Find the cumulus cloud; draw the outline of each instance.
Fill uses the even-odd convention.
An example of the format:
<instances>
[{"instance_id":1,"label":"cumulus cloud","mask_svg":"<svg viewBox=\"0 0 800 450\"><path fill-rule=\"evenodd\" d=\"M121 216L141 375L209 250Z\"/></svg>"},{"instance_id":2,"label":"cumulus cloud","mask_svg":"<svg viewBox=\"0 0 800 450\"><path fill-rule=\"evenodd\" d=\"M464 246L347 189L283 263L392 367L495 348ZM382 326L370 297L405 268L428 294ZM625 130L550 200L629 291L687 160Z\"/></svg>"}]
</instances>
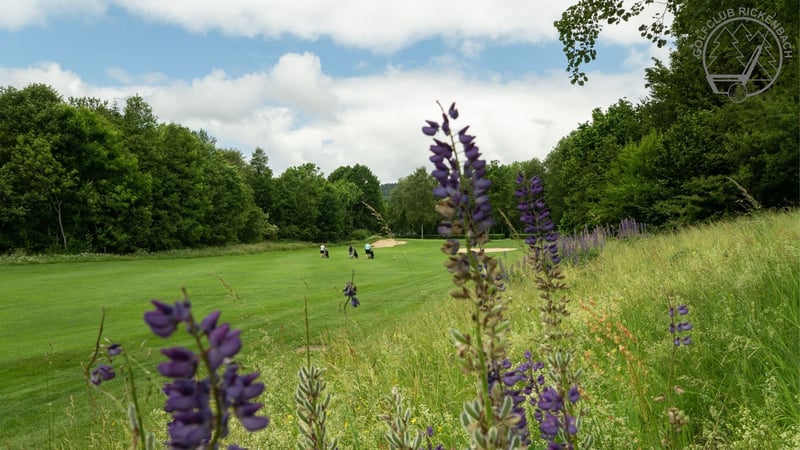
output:
<instances>
[{"instance_id":1,"label":"cumulus cloud","mask_svg":"<svg viewBox=\"0 0 800 450\"><path fill-rule=\"evenodd\" d=\"M558 2L538 2L527 0L473 0L466 4L460 0L443 0L432 2L425 0L371 0L338 0L333 7L330 2L318 0L230 0L223 2L213 0L0 0L0 27L14 30L30 25L41 25L56 18L71 17L90 18L104 15L113 4L150 22L172 24L195 33L219 31L229 35L273 38L290 35L311 41L325 36L342 45L379 52L392 52L418 41L434 37L440 37L458 42L455 46L467 52L480 48L485 41L538 43L554 40L558 36L552 25L566 5ZM626 28L610 29L607 37L614 43L638 41L637 23Z\"/></svg>"},{"instance_id":2,"label":"cumulus cloud","mask_svg":"<svg viewBox=\"0 0 800 450\"><path fill-rule=\"evenodd\" d=\"M332 90L332 80L323 73L319 57L309 52L301 54L291 53L283 55L268 76L270 83L268 95L274 100L298 108L310 118L318 119L331 118L335 115L337 100Z\"/></svg>"},{"instance_id":3,"label":"cumulus cloud","mask_svg":"<svg viewBox=\"0 0 800 450\"><path fill-rule=\"evenodd\" d=\"M12 30L17 30L31 25L38 26L46 25L52 18L78 17L86 20L103 15L107 10L109 0L0 0L0 28Z\"/></svg>"},{"instance_id":4,"label":"cumulus cloud","mask_svg":"<svg viewBox=\"0 0 800 450\"><path fill-rule=\"evenodd\" d=\"M491 0L473 0L467 6L459 0L444 0L433 2L418 0L395 1L391 0L340 0L332 7L330 3L316 0L280 1L231 0L224 2L209 0L148 0L120 1L115 2L132 13L151 20L175 24L194 32L217 30L234 35L275 37L288 34L307 39L315 39L327 35L339 44L382 52L390 52L416 41L434 36L443 36L449 38L471 38L476 37L519 42L534 42L554 37L552 22L563 8L554 1L544 5L522 0L498 2Z\"/></svg>"},{"instance_id":5,"label":"cumulus cloud","mask_svg":"<svg viewBox=\"0 0 800 450\"><path fill-rule=\"evenodd\" d=\"M184 120L213 119L220 121L235 120L263 103L264 95L265 75L258 73L249 73L235 79L229 78L223 70L215 69L207 75L190 81L177 80L166 84L151 86L141 94L159 114L172 118L180 118Z\"/></svg>"}]
</instances>

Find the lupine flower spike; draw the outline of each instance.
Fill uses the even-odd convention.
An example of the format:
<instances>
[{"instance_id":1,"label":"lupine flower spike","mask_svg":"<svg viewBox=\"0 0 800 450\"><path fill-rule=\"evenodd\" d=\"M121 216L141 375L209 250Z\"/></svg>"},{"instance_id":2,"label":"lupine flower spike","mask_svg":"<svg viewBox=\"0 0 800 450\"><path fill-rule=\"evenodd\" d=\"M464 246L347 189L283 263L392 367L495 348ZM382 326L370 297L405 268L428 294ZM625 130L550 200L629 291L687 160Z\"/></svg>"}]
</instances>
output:
<instances>
[{"instance_id":1,"label":"lupine flower spike","mask_svg":"<svg viewBox=\"0 0 800 450\"><path fill-rule=\"evenodd\" d=\"M569 333L563 329L562 322L570 315L567 306L570 299L561 293L567 289L560 267L561 260L558 243L559 238L544 199L543 181L537 177L528 178L521 173L517 178L517 189L515 194L519 199L518 207L526 235L525 242L529 247L528 255L531 267L535 273L535 282L541 298L540 313L544 338L540 348L546 359L550 384L546 384L545 378L541 373L533 384L532 375L528 379L527 393L534 408L534 418L539 424L540 437L547 442L549 449L576 448L579 443L584 447L591 447L592 435L585 433L580 441L577 437L580 426L580 418L584 413L578 405L580 398L580 369L576 370L571 367L571 349L569 345ZM545 366L540 362L535 366L541 369ZM531 365L530 353L525 355Z\"/></svg>"},{"instance_id":2,"label":"lupine flower spike","mask_svg":"<svg viewBox=\"0 0 800 450\"><path fill-rule=\"evenodd\" d=\"M670 369L666 395L658 395L654 400L667 402L666 414L669 427L667 435L662 438L662 444L666 447L670 446L673 436L681 431L689 422L689 416L685 414L682 410L676 407L673 402L673 393L679 396L685 393L684 389L678 384L673 385L675 375L674 372L677 367L677 360L679 348L691 345L693 342L688 333L693 329L693 325L688 321L686 317L689 313L689 307L685 304L680 304L676 307L672 306L671 301L668 308L668 313L670 320L668 328L672 349L671 356Z\"/></svg>"},{"instance_id":3,"label":"lupine flower spike","mask_svg":"<svg viewBox=\"0 0 800 450\"><path fill-rule=\"evenodd\" d=\"M688 314L689 310L687 305L682 304L675 308L670 305L669 312L671 322L669 326L669 331L672 336L673 334L673 343L676 347L682 345L690 345L692 341L690 336L684 333L693 329L692 325L687 319L676 323L675 316L677 311L678 316L684 316Z\"/></svg>"},{"instance_id":4,"label":"lupine flower spike","mask_svg":"<svg viewBox=\"0 0 800 450\"><path fill-rule=\"evenodd\" d=\"M463 333L457 330L450 331L463 372L475 375L478 379L477 397L464 405L460 421L470 435L472 448L519 448L525 435L516 428L520 423L524 427L524 412L515 407L514 397L498 381L506 356L505 334L510 324L502 315L506 307L502 301L502 275L497 261L486 254L482 248L488 241L488 231L494 223L488 194L491 182L486 176L486 162L482 157L475 136L468 133L469 125L455 131L451 123L460 117L454 102L446 111L440 103L441 122L427 120L422 133L433 138L430 160L434 167L431 174L437 183L433 192L439 200L436 209L442 218L437 230L445 240L441 250L449 257L445 265L452 276L456 289L450 293L455 298L472 301L474 333Z\"/></svg>"},{"instance_id":5,"label":"lupine flower spike","mask_svg":"<svg viewBox=\"0 0 800 450\"><path fill-rule=\"evenodd\" d=\"M359 307L360 303L359 299L356 297L357 293L357 288L354 282L354 272L353 270L350 281L346 282L345 286L343 290L343 294L347 299L342 307L345 309L347 308L348 304L354 308Z\"/></svg>"},{"instance_id":6,"label":"lupine flower spike","mask_svg":"<svg viewBox=\"0 0 800 450\"><path fill-rule=\"evenodd\" d=\"M170 440L166 443L172 448L216 448L227 435L230 416L235 416L245 429L252 432L265 428L270 423L268 418L255 415L263 405L254 401L264 390L264 384L256 381L258 372L242 375L238 373L239 365L235 363L234 358L241 348L240 330L232 329L228 323L218 324L220 312L212 312L198 324L193 319L189 298L184 299L169 305L156 300L152 300L155 310L144 313L144 320L155 334L165 338L171 336L180 324L184 324L187 331L194 339L198 349L197 353L184 347L173 347L162 350L162 354L169 359L158 366L159 373L172 380L164 384L163 391L167 397L164 410L173 417L167 428ZM203 365L207 376L198 379L198 365ZM228 448L239 448L234 445Z\"/></svg>"}]
</instances>

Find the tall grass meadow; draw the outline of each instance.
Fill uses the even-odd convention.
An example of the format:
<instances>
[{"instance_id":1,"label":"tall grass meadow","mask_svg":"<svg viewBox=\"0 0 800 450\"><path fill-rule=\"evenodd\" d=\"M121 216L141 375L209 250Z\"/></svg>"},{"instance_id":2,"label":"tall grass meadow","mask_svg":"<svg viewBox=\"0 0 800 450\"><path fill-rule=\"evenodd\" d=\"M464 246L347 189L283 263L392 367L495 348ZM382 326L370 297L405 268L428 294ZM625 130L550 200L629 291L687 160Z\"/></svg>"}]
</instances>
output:
<instances>
[{"instance_id":1,"label":"tall grass meadow","mask_svg":"<svg viewBox=\"0 0 800 450\"><path fill-rule=\"evenodd\" d=\"M87 358L82 364L87 393L93 405L91 427L83 436L49 440L51 448L302 449L591 449L686 448L701 449L800 449L800 212L769 212L672 232L653 233L631 219L617 226L559 237L549 216L541 179L519 176L516 195L524 228L520 236L523 252L502 259L487 252L488 232L494 220L488 194L491 188L476 139L467 126L455 127L460 113L454 104L440 108L441 119L426 121L422 132L433 139L430 150L442 239L442 261L452 283L449 299L429 301L385 326L367 330L356 319L368 297L369 282L357 271L342 273L337 311L345 325L316 332L313 312L303 292L296 293L305 322L305 343L290 352L268 331L251 326L246 346L235 323L224 322L221 309L196 319L188 292L175 301L154 300L143 308L141 326L165 341L164 349L120 344L104 336L104 310L94 346L87 341ZM234 287L215 273L231 299L239 299ZM503 267L516 267L514 277Z\"/></svg>"}]
</instances>

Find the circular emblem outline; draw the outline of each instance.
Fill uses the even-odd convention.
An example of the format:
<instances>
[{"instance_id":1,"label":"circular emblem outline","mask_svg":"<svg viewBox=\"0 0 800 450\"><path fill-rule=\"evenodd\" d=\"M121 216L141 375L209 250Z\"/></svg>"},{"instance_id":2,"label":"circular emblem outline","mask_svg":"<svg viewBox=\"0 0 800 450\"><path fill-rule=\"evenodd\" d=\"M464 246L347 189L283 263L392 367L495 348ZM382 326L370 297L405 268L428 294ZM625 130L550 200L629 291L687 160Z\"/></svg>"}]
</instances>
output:
<instances>
[{"instance_id":1,"label":"circular emblem outline","mask_svg":"<svg viewBox=\"0 0 800 450\"><path fill-rule=\"evenodd\" d=\"M732 17L721 22L706 36L703 47L702 56L702 63L707 76L707 80L715 93L720 94L726 93L718 89L716 81L731 81L733 82L727 90L728 97L733 101L737 103L743 102L746 98L762 93L771 87L777 79L782 68L783 60L783 53L781 50L781 42L776 32L772 28L762 21L751 17ZM769 82L760 89L754 92L748 92L746 84L749 77L747 67L744 74L713 74L709 72L707 60L707 51L708 45L711 40L722 28L731 23L741 21L754 22L769 32L775 44L775 48L779 49L778 54L778 67L775 73L771 78ZM760 50L754 55L755 57L751 64L756 64L760 55Z\"/></svg>"}]
</instances>

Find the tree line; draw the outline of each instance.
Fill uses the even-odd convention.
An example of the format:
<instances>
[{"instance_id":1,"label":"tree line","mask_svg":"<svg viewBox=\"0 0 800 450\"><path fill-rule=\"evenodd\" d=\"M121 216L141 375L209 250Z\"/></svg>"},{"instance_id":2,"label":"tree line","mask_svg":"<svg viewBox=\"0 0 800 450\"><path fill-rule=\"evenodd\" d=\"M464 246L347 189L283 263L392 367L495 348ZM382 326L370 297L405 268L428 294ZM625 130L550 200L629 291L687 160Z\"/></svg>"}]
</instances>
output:
<instances>
[{"instance_id":1,"label":"tree line","mask_svg":"<svg viewBox=\"0 0 800 450\"><path fill-rule=\"evenodd\" d=\"M518 172L544 179L546 203L559 230L568 233L586 227L618 224L629 217L654 229L678 227L722 218L756 209L796 207L800 205L800 96L797 51L800 46L800 10L795 2L758 0L724 0L716 2L668 0L660 4L663 9L640 27L642 37L663 47L670 38L675 45L666 62L657 60L644 72L648 96L635 103L626 98L592 112L591 119L563 137L544 159L503 165L493 160L486 173L493 183L491 204L508 217L499 219L492 232L508 233L521 227L513 200L514 180ZM555 24L568 61L567 69L574 84L590 82L582 66L598 57L596 44L603 27L633 20L655 1L641 0L624 4L620 1L576 0ZM740 86L722 85L729 88L757 90L769 82L768 89L745 98L714 93L710 85L711 73L742 73L757 43L760 49L750 80ZM435 227L435 215L411 211L403 205L414 203L389 201L389 213L404 231ZM407 198L424 179L420 170L397 184L396 190ZM709 37L712 28L726 23L748 25L748 33L727 35L724 31ZM714 63L702 59L703 39L709 39Z\"/></svg>"},{"instance_id":2,"label":"tree line","mask_svg":"<svg viewBox=\"0 0 800 450\"><path fill-rule=\"evenodd\" d=\"M568 229L594 224L615 223L628 216L655 226L678 226L725 217L749 209L795 207L800 203L800 107L798 66L795 53L800 45L800 12L796 3L758 0L706 2L668 0L662 12L640 28L643 37L662 46L669 37L676 43L667 63L655 59L644 75L649 97L635 104L623 98L603 111L596 108L590 121L580 126L557 144L544 161L549 185L548 202L561 228ZM638 1L626 9L620 2L579 1L567 9L557 23L574 82L582 84L588 79L579 66L596 58L595 41L603 25L628 21L642 12L641 6L653 0ZM717 85L713 73L744 73L749 62L754 63L749 80ZM755 91L772 81L768 89L742 99L748 88ZM732 95L719 95L710 88L712 82ZM663 19L667 12L674 17L670 25ZM758 45L755 61L751 55Z\"/></svg>"}]
</instances>

